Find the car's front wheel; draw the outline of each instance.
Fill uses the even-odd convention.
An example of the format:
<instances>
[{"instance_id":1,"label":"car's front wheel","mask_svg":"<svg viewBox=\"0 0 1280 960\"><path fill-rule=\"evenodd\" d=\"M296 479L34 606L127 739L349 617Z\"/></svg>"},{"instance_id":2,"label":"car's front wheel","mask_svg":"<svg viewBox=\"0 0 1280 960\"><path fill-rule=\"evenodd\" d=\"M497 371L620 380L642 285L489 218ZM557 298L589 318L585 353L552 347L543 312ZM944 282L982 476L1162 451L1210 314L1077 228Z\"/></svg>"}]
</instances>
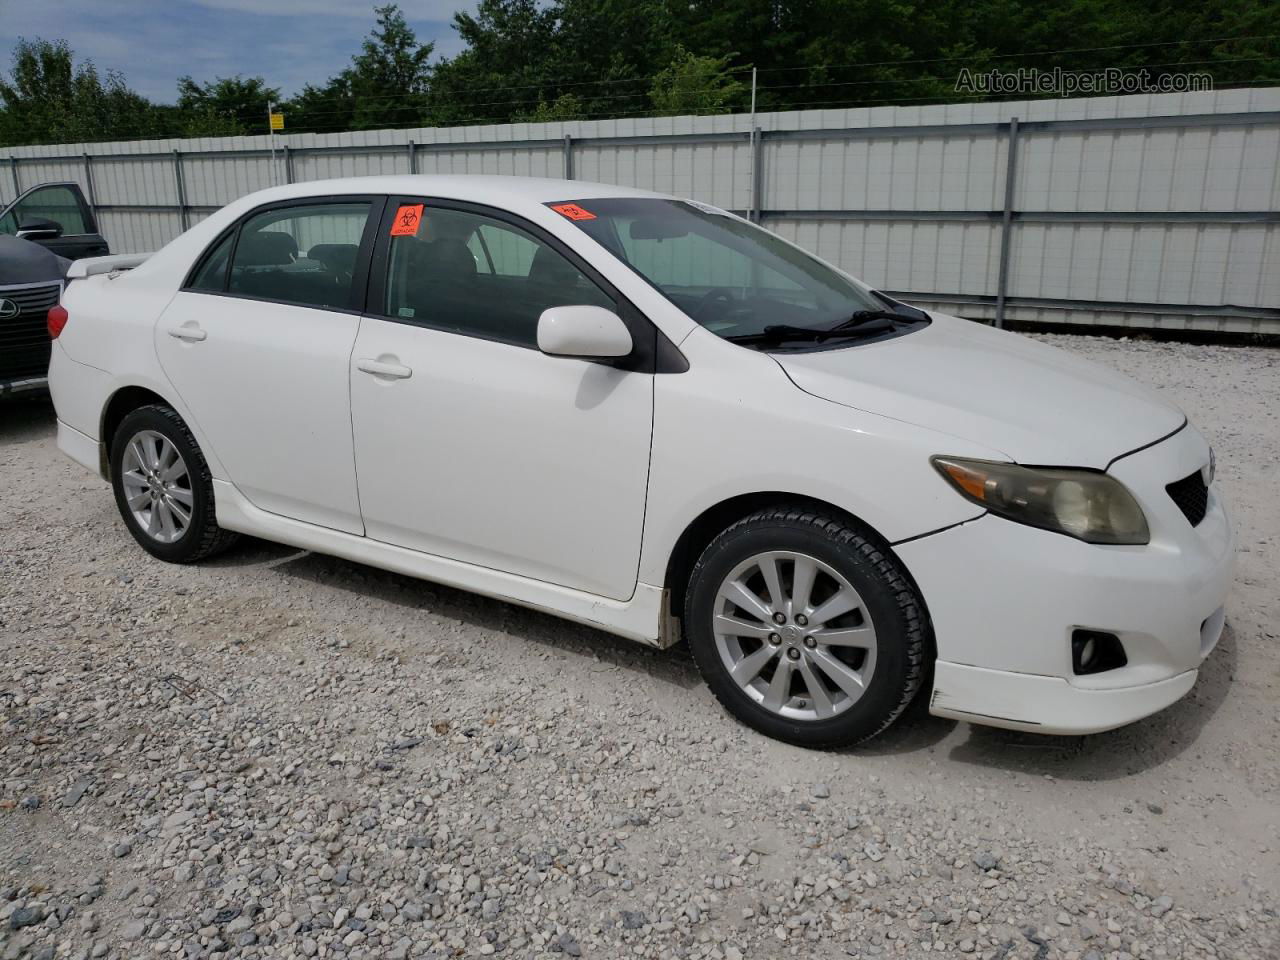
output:
<instances>
[{"instance_id":1,"label":"car's front wheel","mask_svg":"<svg viewBox=\"0 0 1280 960\"><path fill-rule=\"evenodd\" d=\"M156 404L138 408L125 416L113 436L110 454L111 476L117 506L128 529L142 547L157 558L176 563L192 563L226 549L238 536L217 526L210 470L187 426L173 408Z\"/></svg>"},{"instance_id":2,"label":"car's front wheel","mask_svg":"<svg viewBox=\"0 0 1280 960\"><path fill-rule=\"evenodd\" d=\"M733 524L712 541L694 567L686 596L684 631L700 671L721 703L747 725L772 737L807 747L832 748L865 741L888 727L909 704L923 682L928 631L922 605L902 568L886 549L851 522L815 509L785 507L763 510Z\"/></svg>"}]
</instances>

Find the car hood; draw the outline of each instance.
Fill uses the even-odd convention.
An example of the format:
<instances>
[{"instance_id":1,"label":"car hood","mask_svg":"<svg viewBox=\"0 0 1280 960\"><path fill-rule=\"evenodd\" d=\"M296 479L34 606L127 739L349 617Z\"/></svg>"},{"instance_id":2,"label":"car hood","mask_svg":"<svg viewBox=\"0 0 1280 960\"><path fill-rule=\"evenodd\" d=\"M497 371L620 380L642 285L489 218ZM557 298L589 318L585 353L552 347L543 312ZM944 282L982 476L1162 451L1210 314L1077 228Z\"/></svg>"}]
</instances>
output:
<instances>
[{"instance_id":1,"label":"car hood","mask_svg":"<svg viewBox=\"0 0 1280 960\"><path fill-rule=\"evenodd\" d=\"M1013 461L1027 465L1105 468L1113 459L1176 431L1186 420L1181 411L1125 376L1064 351L1025 337L945 315L931 314L933 322L926 328L901 337L849 348L772 355L791 379L803 391L840 404L943 432L1001 451Z\"/></svg>"},{"instance_id":2,"label":"car hood","mask_svg":"<svg viewBox=\"0 0 1280 960\"><path fill-rule=\"evenodd\" d=\"M71 262L30 241L9 236L0 236L0 286L62 281Z\"/></svg>"}]
</instances>

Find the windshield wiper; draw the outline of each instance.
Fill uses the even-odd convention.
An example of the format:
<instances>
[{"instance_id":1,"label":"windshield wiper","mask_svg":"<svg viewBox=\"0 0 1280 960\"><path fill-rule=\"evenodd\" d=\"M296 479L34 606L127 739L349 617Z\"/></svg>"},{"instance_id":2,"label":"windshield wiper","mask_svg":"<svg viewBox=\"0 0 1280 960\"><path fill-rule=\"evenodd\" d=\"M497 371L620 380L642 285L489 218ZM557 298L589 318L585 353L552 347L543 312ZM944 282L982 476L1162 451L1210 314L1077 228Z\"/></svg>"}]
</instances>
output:
<instances>
[{"instance_id":1,"label":"windshield wiper","mask_svg":"<svg viewBox=\"0 0 1280 960\"><path fill-rule=\"evenodd\" d=\"M790 341L822 342L835 338L847 339L873 335L893 329L892 323L887 318L867 317L854 323L850 322L853 317L830 328L818 328L802 327L784 324L766 326L762 332L729 336L725 340L740 344L780 343ZM897 315L892 315L898 319L907 319Z\"/></svg>"},{"instance_id":2,"label":"windshield wiper","mask_svg":"<svg viewBox=\"0 0 1280 960\"><path fill-rule=\"evenodd\" d=\"M862 309L855 312L849 317L827 330L830 332L841 331L856 328L877 320L883 320L909 322L914 322L915 318L891 310L869 309Z\"/></svg>"}]
</instances>

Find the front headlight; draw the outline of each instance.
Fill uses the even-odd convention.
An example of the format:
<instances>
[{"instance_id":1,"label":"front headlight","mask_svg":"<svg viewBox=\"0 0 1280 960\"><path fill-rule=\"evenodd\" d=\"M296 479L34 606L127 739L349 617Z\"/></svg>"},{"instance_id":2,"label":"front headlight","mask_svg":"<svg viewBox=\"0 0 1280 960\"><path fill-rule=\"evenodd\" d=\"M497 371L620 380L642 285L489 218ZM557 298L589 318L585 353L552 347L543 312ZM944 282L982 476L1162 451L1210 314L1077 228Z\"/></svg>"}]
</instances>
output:
<instances>
[{"instance_id":1,"label":"front headlight","mask_svg":"<svg viewBox=\"0 0 1280 960\"><path fill-rule=\"evenodd\" d=\"M1104 473L1087 470L1063 469L1032 469L1009 463L935 456L930 461L960 494L997 515L1021 523L1068 535L1091 543L1108 544L1145 544L1149 542L1149 530L1142 510L1128 490L1118 481Z\"/></svg>"}]
</instances>

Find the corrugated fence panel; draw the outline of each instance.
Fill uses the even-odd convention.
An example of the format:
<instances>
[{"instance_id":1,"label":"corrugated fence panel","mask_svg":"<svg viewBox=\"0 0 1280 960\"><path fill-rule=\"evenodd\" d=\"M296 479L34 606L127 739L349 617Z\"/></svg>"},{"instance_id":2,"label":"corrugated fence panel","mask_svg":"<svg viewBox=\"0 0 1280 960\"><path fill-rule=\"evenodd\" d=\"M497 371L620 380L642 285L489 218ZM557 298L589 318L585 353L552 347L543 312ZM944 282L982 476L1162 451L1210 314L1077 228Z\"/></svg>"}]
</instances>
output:
<instances>
[{"instance_id":1,"label":"corrugated fence panel","mask_svg":"<svg viewBox=\"0 0 1280 960\"><path fill-rule=\"evenodd\" d=\"M779 234L876 287L901 291L942 291L981 297L995 287L998 264L998 226L986 223L907 221L824 221L815 219L781 221L771 227Z\"/></svg>"},{"instance_id":2,"label":"corrugated fence panel","mask_svg":"<svg viewBox=\"0 0 1280 960\"><path fill-rule=\"evenodd\" d=\"M562 155L559 149L532 148L494 149L481 150L471 149L460 143L445 149L436 144L417 153L417 168L419 173L443 175L464 174L502 175L558 178L563 176Z\"/></svg>"},{"instance_id":3,"label":"corrugated fence panel","mask_svg":"<svg viewBox=\"0 0 1280 960\"><path fill-rule=\"evenodd\" d=\"M139 252L158 249L182 232L179 213L140 211L100 210L98 214L100 232L112 242L112 253ZM130 238L130 245L126 247L114 242L116 238L124 236Z\"/></svg>"},{"instance_id":4,"label":"corrugated fence panel","mask_svg":"<svg viewBox=\"0 0 1280 960\"><path fill-rule=\"evenodd\" d=\"M171 157L155 158L133 158L121 155L114 155L109 157L94 158L93 173L97 203L111 205L136 204L152 206L159 205L172 206L177 204L178 200L174 161Z\"/></svg>"},{"instance_id":5,"label":"corrugated fence panel","mask_svg":"<svg viewBox=\"0 0 1280 960\"><path fill-rule=\"evenodd\" d=\"M675 117L444 128L28 147L0 150L0 197L13 198L15 168L21 188L59 179L87 185L83 155L89 153L102 230L118 253L156 249L221 205L276 183L410 172L410 141L415 145L413 166L421 174L494 174L591 180L686 196L757 216L763 224L871 283L971 317L992 317L1000 286L1002 248L1010 253L1004 312L1011 320L1280 331L1280 87L1203 93L783 112L751 116ZM1002 228L1011 118L1020 119L1010 227ZM181 198L174 151L181 151ZM750 135L754 124L763 134L753 148Z\"/></svg>"},{"instance_id":6,"label":"corrugated fence panel","mask_svg":"<svg viewBox=\"0 0 1280 960\"><path fill-rule=\"evenodd\" d=\"M197 155L181 159L188 203L194 206L221 206L247 194L273 185L269 158L254 156L219 156Z\"/></svg>"}]
</instances>

